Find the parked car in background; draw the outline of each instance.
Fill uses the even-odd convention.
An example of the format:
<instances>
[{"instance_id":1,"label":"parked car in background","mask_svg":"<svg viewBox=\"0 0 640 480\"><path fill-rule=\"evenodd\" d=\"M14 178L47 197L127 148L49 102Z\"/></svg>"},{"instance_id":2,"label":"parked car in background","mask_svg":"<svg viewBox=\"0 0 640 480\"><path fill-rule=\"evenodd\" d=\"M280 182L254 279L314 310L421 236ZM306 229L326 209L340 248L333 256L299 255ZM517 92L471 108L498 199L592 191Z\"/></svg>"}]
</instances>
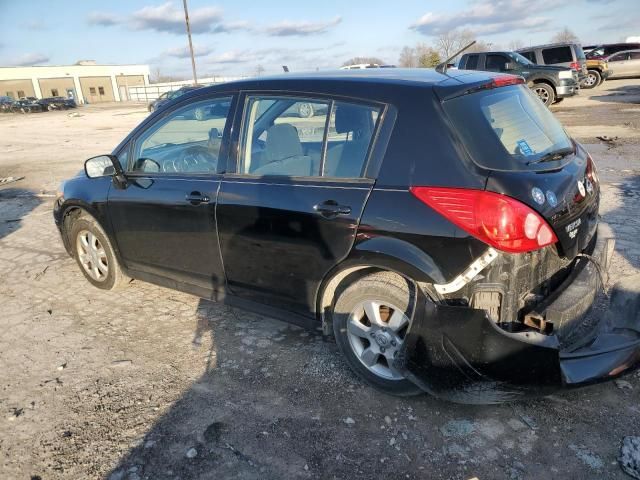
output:
<instances>
[{"instance_id":1,"label":"parked car in background","mask_svg":"<svg viewBox=\"0 0 640 480\"><path fill-rule=\"evenodd\" d=\"M585 55L589 52L593 50L593 49L597 47L597 45L590 45L586 46L582 46L583 50L585 54Z\"/></svg>"},{"instance_id":2,"label":"parked car in background","mask_svg":"<svg viewBox=\"0 0 640 480\"><path fill-rule=\"evenodd\" d=\"M163 93L159 98L149 103L148 108L149 112L153 112L165 105L169 102L173 100L178 98L184 94L202 87L203 86L198 85L196 86L184 86L176 90L171 91Z\"/></svg>"},{"instance_id":3,"label":"parked car in background","mask_svg":"<svg viewBox=\"0 0 640 480\"><path fill-rule=\"evenodd\" d=\"M428 69L369 70L280 75L230 82L187 93L141 123L109 154L86 160L84 173L63 183L52 212L65 247L88 282L104 291L127 286L131 277L324 330L325 335L333 334L347 364L367 383L388 393L408 395L424 391L460 402L493 403L612 378L636 368L640 354L640 326L633 316L584 320L599 291L614 248L599 226L600 184L593 159L525 85L522 76L454 70L443 73ZM327 113L310 121L290 113L299 103L324 104ZM227 116L191 122L194 110L227 111Z\"/></svg>"},{"instance_id":4,"label":"parked car in background","mask_svg":"<svg viewBox=\"0 0 640 480\"><path fill-rule=\"evenodd\" d=\"M501 72L522 76L525 80L527 85L546 106L556 103L569 96L575 95L578 91L578 76L576 72L569 68L554 66L536 65L518 53L506 51L496 51L494 52L470 53L462 55L458 64L458 68L464 70L475 70Z\"/></svg>"},{"instance_id":5,"label":"parked car in background","mask_svg":"<svg viewBox=\"0 0 640 480\"><path fill-rule=\"evenodd\" d=\"M517 50L517 52L524 56L532 62L539 65L554 65L568 67L578 72L578 81L581 82L585 79L588 73L586 63L586 58L582 47L576 43L556 43L547 45L533 46Z\"/></svg>"},{"instance_id":6,"label":"parked car in background","mask_svg":"<svg viewBox=\"0 0 640 480\"><path fill-rule=\"evenodd\" d=\"M5 96L0 96L0 111L5 113L11 111L11 107L14 102L14 101L11 97Z\"/></svg>"},{"instance_id":7,"label":"parked car in background","mask_svg":"<svg viewBox=\"0 0 640 480\"><path fill-rule=\"evenodd\" d=\"M586 59L604 59L618 52L632 50L640 49L640 42L628 42L630 43L625 43L603 44L594 46L586 55Z\"/></svg>"},{"instance_id":8,"label":"parked car in background","mask_svg":"<svg viewBox=\"0 0 640 480\"><path fill-rule=\"evenodd\" d=\"M357 70L361 69L382 68L396 68L396 65L385 64L381 65L376 63L370 63L368 64L356 64L344 66L340 67L341 70Z\"/></svg>"},{"instance_id":9,"label":"parked car in background","mask_svg":"<svg viewBox=\"0 0 640 480\"><path fill-rule=\"evenodd\" d=\"M40 99L39 98L38 102L43 108L50 111L57 110L61 110L65 109L74 108L77 106L73 99L66 98L58 96L59 97L51 97Z\"/></svg>"},{"instance_id":10,"label":"parked car in background","mask_svg":"<svg viewBox=\"0 0 640 480\"><path fill-rule=\"evenodd\" d=\"M16 101L14 101L11 107L11 111L14 112L28 113L41 112L43 108L39 101L36 97L23 97Z\"/></svg>"},{"instance_id":11,"label":"parked car in background","mask_svg":"<svg viewBox=\"0 0 640 480\"><path fill-rule=\"evenodd\" d=\"M609 78L623 78L640 77L640 49L619 52L606 58L606 61L610 64L611 72Z\"/></svg>"},{"instance_id":12,"label":"parked car in background","mask_svg":"<svg viewBox=\"0 0 640 480\"><path fill-rule=\"evenodd\" d=\"M587 59L587 75L580 84L580 88L590 89L598 86L608 78L611 72L607 61L603 59Z\"/></svg>"}]
</instances>

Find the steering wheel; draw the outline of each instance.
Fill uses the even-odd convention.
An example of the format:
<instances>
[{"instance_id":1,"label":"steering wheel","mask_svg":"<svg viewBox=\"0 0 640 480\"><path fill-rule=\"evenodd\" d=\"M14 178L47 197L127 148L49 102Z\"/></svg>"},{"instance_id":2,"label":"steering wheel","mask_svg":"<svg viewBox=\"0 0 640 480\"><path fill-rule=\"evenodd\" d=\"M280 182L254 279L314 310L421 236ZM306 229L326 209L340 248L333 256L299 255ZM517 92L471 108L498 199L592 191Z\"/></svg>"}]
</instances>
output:
<instances>
[{"instance_id":1,"label":"steering wheel","mask_svg":"<svg viewBox=\"0 0 640 480\"><path fill-rule=\"evenodd\" d=\"M206 147L199 145L188 147L188 148L182 151L178 159L173 162L173 167L176 172L214 171L216 170L218 158Z\"/></svg>"}]
</instances>

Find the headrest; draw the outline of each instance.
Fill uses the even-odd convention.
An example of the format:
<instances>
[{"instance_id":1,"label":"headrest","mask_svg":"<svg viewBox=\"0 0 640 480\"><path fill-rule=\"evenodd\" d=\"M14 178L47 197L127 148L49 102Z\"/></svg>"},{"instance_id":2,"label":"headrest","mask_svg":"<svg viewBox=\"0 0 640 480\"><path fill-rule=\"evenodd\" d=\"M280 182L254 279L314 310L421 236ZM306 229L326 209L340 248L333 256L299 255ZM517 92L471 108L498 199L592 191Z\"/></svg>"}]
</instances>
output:
<instances>
[{"instance_id":1,"label":"headrest","mask_svg":"<svg viewBox=\"0 0 640 480\"><path fill-rule=\"evenodd\" d=\"M303 155L303 151L297 131L293 125L286 123L272 125L267 131L266 146L266 152L271 160L277 160L300 155Z\"/></svg>"},{"instance_id":2,"label":"headrest","mask_svg":"<svg viewBox=\"0 0 640 480\"><path fill-rule=\"evenodd\" d=\"M337 133L357 132L363 130L368 131L370 127L370 109L366 107L361 107L353 105L338 105L335 114L335 124Z\"/></svg>"}]
</instances>

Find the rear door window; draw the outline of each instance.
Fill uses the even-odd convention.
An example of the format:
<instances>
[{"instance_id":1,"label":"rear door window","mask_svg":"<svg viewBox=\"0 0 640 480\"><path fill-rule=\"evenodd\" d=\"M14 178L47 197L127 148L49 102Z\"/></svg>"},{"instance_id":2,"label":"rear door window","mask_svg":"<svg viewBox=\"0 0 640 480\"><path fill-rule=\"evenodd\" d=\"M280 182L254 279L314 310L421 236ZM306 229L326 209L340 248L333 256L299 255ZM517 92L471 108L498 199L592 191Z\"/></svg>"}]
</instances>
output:
<instances>
[{"instance_id":1,"label":"rear door window","mask_svg":"<svg viewBox=\"0 0 640 480\"><path fill-rule=\"evenodd\" d=\"M486 70L493 71L506 71L505 64L509 61L504 55L498 55L490 54L486 56L486 62L485 66Z\"/></svg>"},{"instance_id":2,"label":"rear door window","mask_svg":"<svg viewBox=\"0 0 640 480\"><path fill-rule=\"evenodd\" d=\"M509 86L465 95L446 101L444 107L472 157L481 167L503 170L525 170L544 155L573 148L572 143L556 118L529 89L523 86Z\"/></svg>"},{"instance_id":3,"label":"rear door window","mask_svg":"<svg viewBox=\"0 0 640 480\"><path fill-rule=\"evenodd\" d=\"M552 48L542 49L542 56L545 64L553 64L571 62L573 61L573 58L570 46L564 46L562 47L556 47Z\"/></svg>"},{"instance_id":4,"label":"rear door window","mask_svg":"<svg viewBox=\"0 0 640 480\"><path fill-rule=\"evenodd\" d=\"M247 97L242 133L240 162L238 173L260 176L357 178L362 177L381 109L377 107L346 102L311 98L263 96L257 95Z\"/></svg>"}]
</instances>

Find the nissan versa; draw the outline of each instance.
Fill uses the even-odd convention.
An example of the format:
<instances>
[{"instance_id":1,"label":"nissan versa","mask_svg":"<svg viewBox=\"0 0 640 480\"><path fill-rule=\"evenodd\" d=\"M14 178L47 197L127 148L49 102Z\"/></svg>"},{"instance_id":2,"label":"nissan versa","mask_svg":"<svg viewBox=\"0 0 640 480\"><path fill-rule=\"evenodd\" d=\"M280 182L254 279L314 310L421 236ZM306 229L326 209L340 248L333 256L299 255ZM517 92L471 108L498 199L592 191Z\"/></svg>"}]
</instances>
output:
<instances>
[{"instance_id":1,"label":"nissan versa","mask_svg":"<svg viewBox=\"0 0 640 480\"><path fill-rule=\"evenodd\" d=\"M54 216L65 246L89 282L101 289L112 289L140 279L293 321L313 321L334 337L348 364L367 383L392 394L407 395L424 391L458 402L497 402L613 377L634 366L640 350L638 330L599 326L583 321L602 284L598 272L606 269L613 250L613 242L598 234L599 181L593 160L517 76L460 70L441 73L431 70L376 69L293 75L239 81L191 91L140 123L111 154L86 160L84 172L65 182L55 203ZM297 104L323 105L321 114L308 117L298 114ZM194 120L194 110L204 109L204 119Z\"/></svg>"}]
</instances>

